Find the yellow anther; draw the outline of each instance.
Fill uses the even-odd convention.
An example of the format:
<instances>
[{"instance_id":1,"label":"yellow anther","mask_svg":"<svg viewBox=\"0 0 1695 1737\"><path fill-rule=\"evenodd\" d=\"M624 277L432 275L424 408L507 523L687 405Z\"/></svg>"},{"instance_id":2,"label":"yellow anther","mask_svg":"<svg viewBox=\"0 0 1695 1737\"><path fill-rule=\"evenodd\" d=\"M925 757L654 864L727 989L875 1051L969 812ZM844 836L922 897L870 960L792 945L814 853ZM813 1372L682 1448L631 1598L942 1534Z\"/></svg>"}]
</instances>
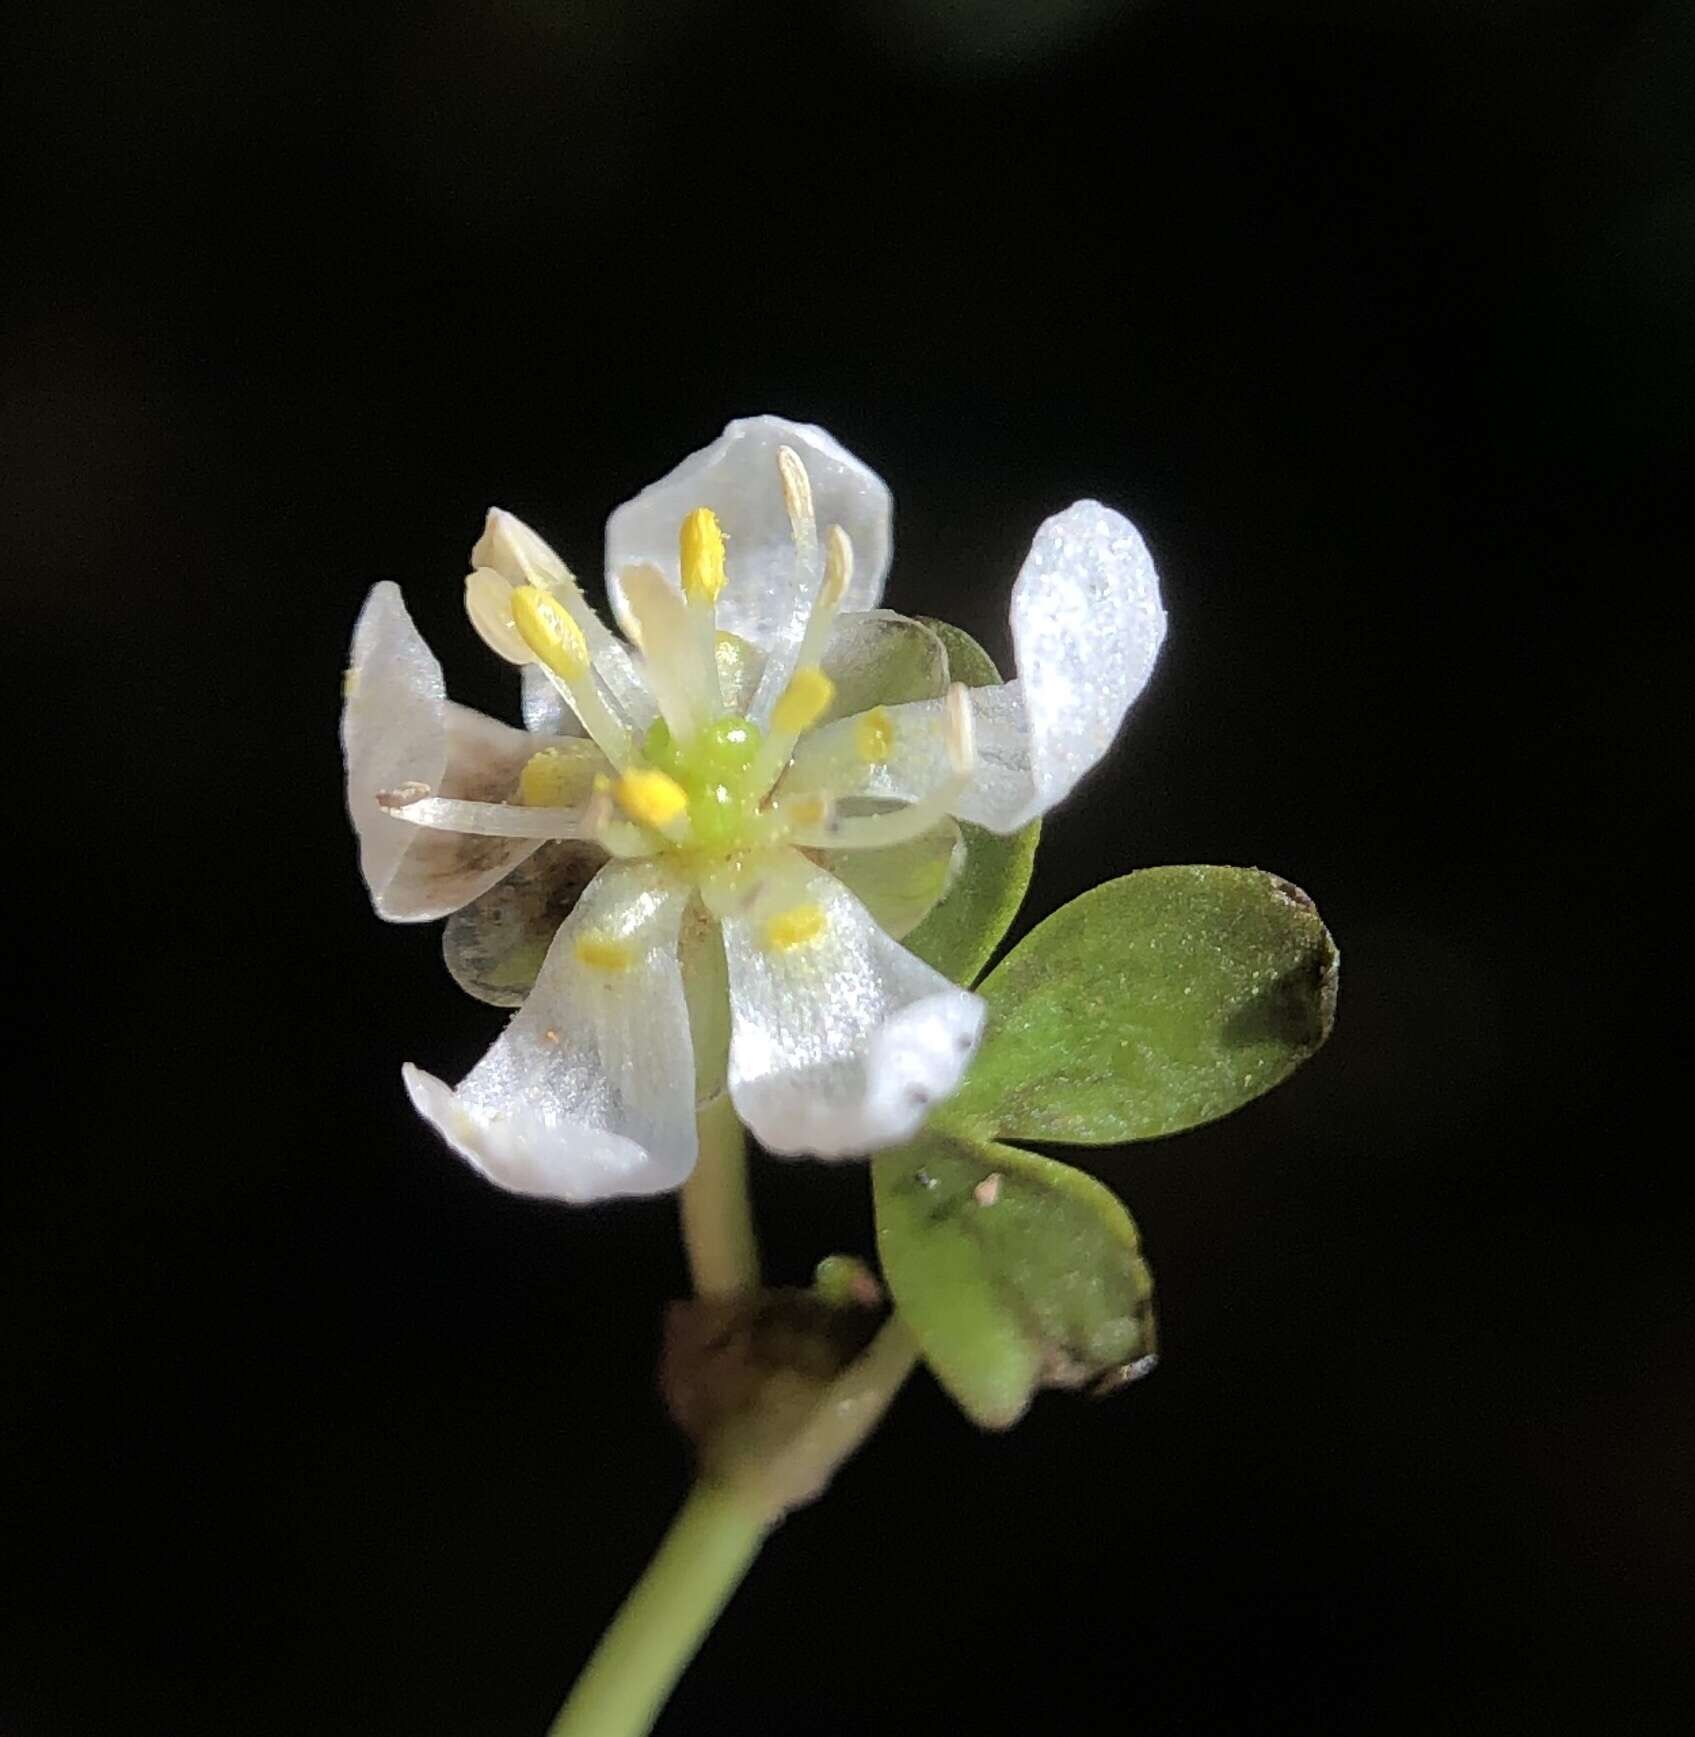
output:
<instances>
[{"instance_id":1,"label":"yellow anther","mask_svg":"<svg viewBox=\"0 0 1695 1737\"><path fill-rule=\"evenodd\" d=\"M575 956L580 963L592 969L608 973L617 973L626 970L633 961L632 951L626 944L594 934L581 936L575 943Z\"/></svg>"},{"instance_id":2,"label":"yellow anther","mask_svg":"<svg viewBox=\"0 0 1695 1737\"><path fill-rule=\"evenodd\" d=\"M519 779L519 798L525 805L547 807L573 806L583 796L584 768L582 760L556 749L544 749L532 756L523 766Z\"/></svg>"},{"instance_id":3,"label":"yellow anther","mask_svg":"<svg viewBox=\"0 0 1695 1737\"><path fill-rule=\"evenodd\" d=\"M724 537L717 518L710 508L702 507L691 511L682 522L679 539L682 589L691 603L704 604L715 603L726 582Z\"/></svg>"},{"instance_id":4,"label":"yellow anther","mask_svg":"<svg viewBox=\"0 0 1695 1737\"><path fill-rule=\"evenodd\" d=\"M763 927L766 943L774 950L787 951L800 947L818 938L827 928L827 916L818 904L804 903L777 913L766 919Z\"/></svg>"},{"instance_id":5,"label":"yellow anther","mask_svg":"<svg viewBox=\"0 0 1695 1737\"><path fill-rule=\"evenodd\" d=\"M649 768L634 768L621 775L613 789L619 804L632 819L663 832L687 812L689 799L686 791L677 781L661 771Z\"/></svg>"},{"instance_id":6,"label":"yellow anther","mask_svg":"<svg viewBox=\"0 0 1695 1737\"><path fill-rule=\"evenodd\" d=\"M877 707L859 716L854 731L854 748L861 762L873 765L886 763L891 756L895 734L894 721L885 708Z\"/></svg>"},{"instance_id":7,"label":"yellow anther","mask_svg":"<svg viewBox=\"0 0 1695 1737\"><path fill-rule=\"evenodd\" d=\"M818 721L834 699L836 686L817 665L807 665L796 671L772 711L772 721L777 731L790 736L799 735Z\"/></svg>"},{"instance_id":8,"label":"yellow anther","mask_svg":"<svg viewBox=\"0 0 1695 1737\"><path fill-rule=\"evenodd\" d=\"M583 633L560 601L549 593L533 586L522 586L514 589L511 596L511 612L516 630L530 650L552 671L566 681L579 680L589 669L589 652Z\"/></svg>"}]
</instances>

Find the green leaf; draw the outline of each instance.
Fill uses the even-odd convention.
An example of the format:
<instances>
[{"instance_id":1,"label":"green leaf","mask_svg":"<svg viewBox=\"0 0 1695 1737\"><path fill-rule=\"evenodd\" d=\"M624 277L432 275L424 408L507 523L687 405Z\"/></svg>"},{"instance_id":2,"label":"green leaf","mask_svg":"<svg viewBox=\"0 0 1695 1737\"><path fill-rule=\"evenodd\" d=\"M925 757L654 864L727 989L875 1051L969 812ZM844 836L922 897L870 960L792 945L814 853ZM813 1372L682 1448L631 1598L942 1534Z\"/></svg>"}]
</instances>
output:
<instances>
[{"instance_id":1,"label":"green leaf","mask_svg":"<svg viewBox=\"0 0 1695 1737\"><path fill-rule=\"evenodd\" d=\"M1186 866L1143 870L1085 893L1032 931L980 986L990 1010L987 1036L960 1092L937 1112L949 1123L985 1136L1081 1143L1118 1143L1170 1134L1223 1116L1277 1085L1324 1043L1334 1018L1340 955L1310 899L1295 886L1256 869Z\"/></svg>"},{"instance_id":2,"label":"green leaf","mask_svg":"<svg viewBox=\"0 0 1695 1737\"><path fill-rule=\"evenodd\" d=\"M945 898L903 941L907 948L955 982L969 984L982 971L1017 914L1032 875L1040 828L1039 819L1005 838L969 823L959 823L966 850L964 865ZM970 635L950 624L926 618L923 623L940 639L948 654L949 678L973 686L997 685L1001 679L992 661Z\"/></svg>"},{"instance_id":3,"label":"green leaf","mask_svg":"<svg viewBox=\"0 0 1695 1737\"><path fill-rule=\"evenodd\" d=\"M888 1286L934 1374L971 1418L986 1428L1010 1427L1042 1386L1115 1386L1149 1369L1155 1348L1151 1273L1141 1257L1136 1228L1118 1198L1094 1179L1058 1161L932 1129L915 1141L872 1160L878 1248Z\"/></svg>"}]
</instances>

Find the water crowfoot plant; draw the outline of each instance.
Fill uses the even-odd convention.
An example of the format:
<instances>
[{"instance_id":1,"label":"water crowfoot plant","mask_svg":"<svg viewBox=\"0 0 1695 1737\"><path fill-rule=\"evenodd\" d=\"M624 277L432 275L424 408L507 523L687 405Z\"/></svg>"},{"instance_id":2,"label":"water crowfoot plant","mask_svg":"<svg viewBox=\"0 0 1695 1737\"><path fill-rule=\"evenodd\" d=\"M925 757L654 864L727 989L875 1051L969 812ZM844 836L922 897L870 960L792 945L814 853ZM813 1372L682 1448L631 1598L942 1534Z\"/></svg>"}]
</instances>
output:
<instances>
[{"instance_id":1,"label":"water crowfoot plant","mask_svg":"<svg viewBox=\"0 0 1695 1737\"><path fill-rule=\"evenodd\" d=\"M1098 889L1038 927L985 982L972 986L1011 922L1029 879L1040 819L1102 759L1153 668L1166 627L1154 565L1138 532L1111 507L1081 501L1043 523L1011 587L1012 681L960 630L879 608L892 548L888 488L821 429L763 416L741 421L609 517L604 556L612 632L554 550L510 513L491 511L464 582L466 615L485 646L521 671L523 730L455 705L394 584L375 586L356 625L342 718L349 807L374 908L393 922L444 918L447 968L474 997L515 1011L501 1036L457 1087L410 1063L402 1072L414 1108L462 1158L503 1188L577 1202L677 1190L697 1301L673 1308L661 1380L674 1418L696 1443L701 1482L553 1728L556 1736L642 1732L771 1525L822 1490L920 1358L979 1423L1007 1427L1042 1385L1118 1386L1153 1366L1152 1282L1128 1214L1104 1185L1016 1142L1119 1143L1173 1132L1223 1114L1277 1082L1323 1041L1333 1012L1337 955L1306 896L1258 870L1149 869ZM871 1157L882 1281L850 1257L829 1257L810 1291L763 1290L746 1183L744 1129L772 1154Z\"/></svg>"}]
</instances>

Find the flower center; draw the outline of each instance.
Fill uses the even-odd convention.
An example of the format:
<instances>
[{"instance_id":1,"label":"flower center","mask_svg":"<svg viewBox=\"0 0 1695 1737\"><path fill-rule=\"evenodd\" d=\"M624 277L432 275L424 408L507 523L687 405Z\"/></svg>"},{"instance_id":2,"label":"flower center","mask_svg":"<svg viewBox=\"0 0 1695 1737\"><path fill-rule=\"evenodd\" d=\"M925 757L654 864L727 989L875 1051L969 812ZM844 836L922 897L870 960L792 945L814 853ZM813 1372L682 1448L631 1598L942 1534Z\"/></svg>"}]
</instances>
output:
<instances>
[{"instance_id":1,"label":"flower center","mask_svg":"<svg viewBox=\"0 0 1695 1737\"><path fill-rule=\"evenodd\" d=\"M758 829L754 818L764 791L754 771L764 735L749 719L728 712L710 720L686 742L677 742L664 718L654 721L642 741L641 753L648 765L675 781L685 795L689 846L713 854L728 854L753 842Z\"/></svg>"}]
</instances>

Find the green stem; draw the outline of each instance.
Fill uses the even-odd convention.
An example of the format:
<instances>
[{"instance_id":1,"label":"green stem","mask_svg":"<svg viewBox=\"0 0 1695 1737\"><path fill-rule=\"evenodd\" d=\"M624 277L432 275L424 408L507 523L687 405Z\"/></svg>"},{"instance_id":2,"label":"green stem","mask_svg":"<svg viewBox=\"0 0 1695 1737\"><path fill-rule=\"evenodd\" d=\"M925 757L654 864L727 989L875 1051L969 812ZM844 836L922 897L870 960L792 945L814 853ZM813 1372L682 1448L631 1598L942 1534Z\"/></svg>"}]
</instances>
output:
<instances>
[{"instance_id":1,"label":"green stem","mask_svg":"<svg viewBox=\"0 0 1695 1737\"><path fill-rule=\"evenodd\" d=\"M649 1731L674 1684L752 1562L772 1522L748 1497L705 1479L692 1490L651 1563L618 1611L547 1737L641 1737Z\"/></svg>"},{"instance_id":2,"label":"green stem","mask_svg":"<svg viewBox=\"0 0 1695 1737\"><path fill-rule=\"evenodd\" d=\"M699 1296L710 1298L748 1294L760 1288L760 1263L748 1188L745 1133L726 1092L696 1116L700 1150L696 1167L681 1191L682 1232L694 1287Z\"/></svg>"},{"instance_id":3,"label":"green stem","mask_svg":"<svg viewBox=\"0 0 1695 1737\"><path fill-rule=\"evenodd\" d=\"M777 1453L774 1463L745 1470L746 1489L705 1477L694 1487L655 1556L607 1630L547 1737L646 1737L674 1685L751 1564L770 1529L793 1503L815 1499L836 1468L861 1445L885 1412L917 1360L917 1343L899 1316L891 1316L862 1355L829 1384L805 1426Z\"/></svg>"}]
</instances>

